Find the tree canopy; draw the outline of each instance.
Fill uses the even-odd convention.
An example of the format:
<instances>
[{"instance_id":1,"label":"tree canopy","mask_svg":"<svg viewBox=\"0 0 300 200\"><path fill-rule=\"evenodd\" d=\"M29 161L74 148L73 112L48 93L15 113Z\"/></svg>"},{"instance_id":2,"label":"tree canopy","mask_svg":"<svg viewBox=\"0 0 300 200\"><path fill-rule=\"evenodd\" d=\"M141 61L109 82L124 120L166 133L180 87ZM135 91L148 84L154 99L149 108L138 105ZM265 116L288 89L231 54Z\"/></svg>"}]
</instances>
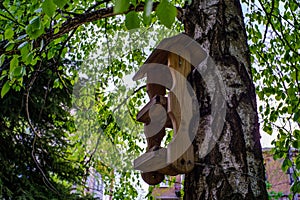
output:
<instances>
[{"instance_id":1,"label":"tree canopy","mask_svg":"<svg viewBox=\"0 0 300 200\"><path fill-rule=\"evenodd\" d=\"M164 0L160 1L150 0L119 0L87 1L46 0L42 1L4 0L0 2L0 86L1 90L0 107L0 158L1 162L0 179L0 197L7 199L41 199L88 198L86 181L91 169L98 171L105 182L107 194L112 193L115 199L130 199L137 198L138 192L136 188L140 187L139 174L131 169L131 160L143 151L142 127L134 119L139 107L145 103L145 88L143 82L131 83L127 81L143 62L151 50L161 39L183 31L182 17L185 6L191 1ZM293 166L295 177L299 177L300 163L300 155L292 162L288 157L289 148L300 149L300 31L300 2L296 0L247 1L243 4L251 54L253 74L260 103L259 111L262 129L269 134L278 134L274 143L274 158L285 158L282 167L284 171ZM296 180L292 188L294 192L300 192L300 180ZM171 132L165 141L170 140Z\"/></svg>"}]
</instances>

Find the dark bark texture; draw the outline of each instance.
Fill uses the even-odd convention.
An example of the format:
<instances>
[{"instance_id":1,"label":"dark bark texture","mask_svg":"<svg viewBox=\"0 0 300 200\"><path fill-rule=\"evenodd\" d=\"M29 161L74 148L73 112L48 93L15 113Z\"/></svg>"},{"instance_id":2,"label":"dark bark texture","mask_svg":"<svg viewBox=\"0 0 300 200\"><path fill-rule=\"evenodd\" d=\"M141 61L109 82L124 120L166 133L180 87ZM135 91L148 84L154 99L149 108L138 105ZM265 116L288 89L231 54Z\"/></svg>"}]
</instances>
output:
<instances>
[{"instance_id":1,"label":"dark bark texture","mask_svg":"<svg viewBox=\"0 0 300 200\"><path fill-rule=\"evenodd\" d=\"M200 76L195 76L194 81L195 88L200 106L201 119L197 135L194 141L195 157L196 166L193 171L185 176L185 194L184 199L188 200L209 199L239 200L246 199L257 199L261 200L268 199L265 184L265 174L261 149L255 89L252 81L249 50L247 44L247 39L241 6L239 0L194 0L191 5L187 6L183 12L183 19L186 33L200 43L203 48L209 53L219 70L225 86L226 94L226 114L225 121L222 132L214 148L203 158L199 158L199 150L202 143L205 132L206 123L211 113L210 108L210 103L204 103L211 100L205 91L205 84Z\"/></svg>"}]
</instances>

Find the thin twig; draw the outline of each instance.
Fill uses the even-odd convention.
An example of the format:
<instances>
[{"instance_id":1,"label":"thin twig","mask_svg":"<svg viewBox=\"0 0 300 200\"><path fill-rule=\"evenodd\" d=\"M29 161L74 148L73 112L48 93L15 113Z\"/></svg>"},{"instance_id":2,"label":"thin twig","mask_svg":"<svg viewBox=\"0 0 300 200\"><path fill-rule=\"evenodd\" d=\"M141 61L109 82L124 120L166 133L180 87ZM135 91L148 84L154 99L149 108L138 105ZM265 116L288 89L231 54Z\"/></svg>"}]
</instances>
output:
<instances>
[{"instance_id":1,"label":"thin twig","mask_svg":"<svg viewBox=\"0 0 300 200\"><path fill-rule=\"evenodd\" d=\"M39 115L39 119L38 117L39 121L40 121L44 107L45 107L48 94L48 93L50 89L50 85L51 79L49 79L47 85L47 86L44 97L43 101L44 101L41 109Z\"/></svg>"},{"instance_id":2,"label":"thin twig","mask_svg":"<svg viewBox=\"0 0 300 200\"><path fill-rule=\"evenodd\" d=\"M0 17L1 16L7 19L16 23L15 21L7 16L4 15L0 13Z\"/></svg>"},{"instance_id":3,"label":"thin twig","mask_svg":"<svg viewBox=\"0 0 300 200\"><path fill-rule=\"evenodd\" d=\"M271 15L269 15L269 13L266 13L268 20L266 26L265 33L264 34L263 43L265 43L266 36L268 31L269 24L271 23ZM270 13L271 13L273 12L274 8L274 1L272 1L272 5Z\"/></svg>"},{"instance_id":4,"label":"thin twig","mask_svg":"<svg viewBox=\"0 0 300 200\"><path fill-rule=\"evenodd\" d=\"M113 111L114 114L116 111L116 110L120 109L121 106L126 103L127 100L135 94L142 89L146 88L146 85L144 85L142 86L137 89L131 94L129 95L131 96L127 96Z\"/></svg>"},{"instance_id":5,"label":"thin twig","mask_svg":"<svg viewBox=\"0 0 300 200\"><path fill-rule=\"evenodd\" d=\"M16 20L14 15L12 15L8 9L2 4L4 3L1 3L1 7L5 9L5 11L13 18L11 19L10 20L23 27L25 27L25 25L21 24Z\"/></svg>"},{"instance_id":6,"label":"thin twig","mask_svg":"<svg viewBox=\"0 0 300 200\"><path fill-rule=\"evenodd\" d=\"M284 27L283 27L282 23L281 18L278 18L280 25L281 32L279 34L273 23L270 23L273 30L278 37L281 42L285 45L289 47L291 51L295 53L296 55L300 56L300 53L295 50L283 35L284 35L283 32ZM261 0L258 0L265 13L268 14L268 13L264 5Z\"/></svg>"},{"instance_id":7,"label":"thin twig","mask_svg":"<svg viewBox=\"0 0 300 200\"><path fill-rule=\"evenodd\" d=\"M29 110L29 101L30 91L35 81L38 76L38 72L39 70L37 70L30 82L27 88L26 95L25 93L26 99L25 106L26 110L27 118L28 123L34 134L34 138L32 146L32 150L31 155L37 167L42 174L44 180L45 179L44 183L48 183L46 184L45 184L50 190L58 194L60 193L56 190L56 189L51 183L48 179L46 175L36 159L35 154L35 146L38 136L40 139L40 136L36 131L32 123L31 122ZM41 65L41 63L40 61L39 68L40 70Z\"/></svg>"},{"instance_id":8,"label":"thin twig","mask_svg":"<svg viewBox=\"0 0 300 200\"><path fill-rule=\"evenodd\" d=\"M92 159L92 158L96 152L98 148L100 141L100 134L97 139L96 146L93 150L89 158L84 165L85 166L87 166L90 162Z\"/></svg>"},{"instance_id":9,"label":"thin twig","mask_svg":"<svg viewBox=\"0 0 300 200\"><path fill-rule=\"evenodd\" d=\"M58 57L55 63L56 69L58 68L60 64L61 60L61 56L62 52L65 47L67 43L75 33L77 29L78 28L75 28L68 37L63 43L59 51L58 56ZM59 72L56 70L56 73L58 76L65 89L64 89L66 93L70 96L71 95L68 89L68 88L62 78Z\"/></svg>"}]
</instances>

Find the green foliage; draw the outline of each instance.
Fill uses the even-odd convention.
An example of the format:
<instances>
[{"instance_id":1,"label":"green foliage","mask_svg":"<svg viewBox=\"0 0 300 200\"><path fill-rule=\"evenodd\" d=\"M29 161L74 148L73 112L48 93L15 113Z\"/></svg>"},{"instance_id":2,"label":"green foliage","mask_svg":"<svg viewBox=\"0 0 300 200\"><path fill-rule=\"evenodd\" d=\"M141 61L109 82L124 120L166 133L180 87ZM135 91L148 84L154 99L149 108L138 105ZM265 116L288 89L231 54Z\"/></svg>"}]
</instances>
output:
<instances>
[{"instance_id":1,"label":"green foliage","mask_svg":"<svg viewBox=\"0 0 300 200\"><path fill-rule=\"evenodd\" d=\"M246 15L247 29L252 57L253 71L253 77L257 85L256 89L261 105L259 109L262 120L263 130L269 134L277 134L277 139L272 142L275 147L273 151L275 159L284 158L282 168L285 172L289 168L293 166L295 179L299 178L299 163L289 159L288 154L290 147L299 151L299 138L300 122L299 118L300 106L300 70L299 66L300 60L299 48L300 40L299 24L300 16L300 9L299 2L295 1L275 0L270 1L260 0L256 2L250 1L246 1L249 10ZM298 180L291 188L293 192L300 192L298 185L300 184ZM299 160L300 155L296 154L295 161Z\"/></svg>"},{"instance_id":2,"label":"green foliage","mask_svg":"<svg viewBox=\"0 0 300 200\"><path fill-rule=\"evenodd\" d=\"M152 195L153 189L154 191L155 186L149 186L148 192L146 196L145 197L149 200L154 200L154 197Z\"/></svg>"},{"instance_id":3,"label":"green foliage","mask_svg":"<svg viewBox=\"0 0 300 200\"><path fill-rule=\"evenodd\" d=\"M268 191L268 198L271 200L277 200L283 197L284 194L281 192L276 192L270 189L272 189L272 184L271 184L268 182L266 182L266 186Z\"/></svg>"},{"instance_id":4,"label":"green foliage","mask_svg":"<svg viewBox=\"0 0 300 200\"><path fill-rule=\"evenodd\" d=\"M284 195L282 192L278 192L272 191L270 192L268 192L268 196L270 200L277 200L281 199Z\"/></svg>"},{"instance_id":5,"label":"green foliage","mask_svg":"<svg viewBox=\"0 0 300 200\"><path fill-rule=\"evenodd\" d=\"M113 45L118 30L140 28L142 15L144 24L148 26L156 20L152 1L147 1L145 10L141 15L133 9L145 4L134 1L120 1L97 3L90 1L80 2L76 0L69 4L66 0L22 1L10 1L6 0L1 3L2 8L0 12L0 40L0 86L1 90L0 109L0 157L1 161L0 180L0 198L7 199L90 199L85 181L90 174L90 169L94 169L100 173L105 183L106 192L111 191L114 199L133 199L139 196L137 188L141 187L139 173L130 171L133 159L137 157L143 149L138 145L145 142L140 136L142 126L136 123L134 119L138 107L145 103L145 91L142 87L136 91L132 90L128 91L122 82L124 77L134 73L145 59L145 52L137 49L128 48L123 41L128 41L128 35L118 35L121 39L118 44ZM101 61L103 65L98 84L89 86L97 93L90 95L90 88L80 87L77 91L77 86L85 81L80 76L80 72L93 76L95 72L86 70L84 73L80 68L96 47L99 41L109 40L102 50L105 55L99 58L109 57L109 63ZM112 18L106 19L97 19L98 15L91 20L92 24L87 24L86 16L94 11L103 10L114 5L114 9L107 9ZM160 34L158 30L151 39L139 40L140 35L130 34L131 41L139 41L148 48L152 47L147 43L159 40ZM126 13L125 18L115 17L111 10L117 13ZM113 55L112 52L121 52L114 48L123 49L122 55ZM109 93L107 91L112 86L118 89ZM172 7L170 3L162 2L162 6ZM170 27L174 19L164 22ZM68 26L73 21L77 22ZM169 17L174 18L174 14ZM162 29L161 33L166 32Z\"/></svg>"}]
</instances>

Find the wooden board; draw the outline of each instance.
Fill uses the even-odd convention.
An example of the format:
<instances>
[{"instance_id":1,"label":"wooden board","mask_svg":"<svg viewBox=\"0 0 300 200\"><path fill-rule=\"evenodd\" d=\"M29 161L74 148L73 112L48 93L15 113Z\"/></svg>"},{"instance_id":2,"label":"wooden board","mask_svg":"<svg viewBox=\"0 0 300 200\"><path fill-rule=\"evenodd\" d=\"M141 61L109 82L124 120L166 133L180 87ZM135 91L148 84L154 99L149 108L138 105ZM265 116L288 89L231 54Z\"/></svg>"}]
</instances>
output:
<instances>
[{"instance_id":1,"label":"wooden board","mask_svg":"<svg viewBox=\"0 0 300 200\"><path fill-rule=\"evenodd\" d=\"M146 124L149 124L151 120L149 116L149 111L152 106L156 104L159 104L165 108L165 109L167 113L167 97L161 96L162 95L157 95L150 99L150 100L138 113L136 119L137 121L142 122ZM165 127L170 128L172 128L172 124L170 118L168 117L166 122ZM157 115L160 115L160 113L157 113Z\"/></svg>"},{"instance_id":2,"label":"wooden board","mask_svg":"<svg viewBox=\"0 0 300 200\"><path fill-rule=\"evenodd\" d=\"M156 151L151 151L144 154L134 160L134 169L139 170L143 172L149 172L156 171L163 168L167 167L167 150L166 148L162 148Z\"/></svg>"},{"instance_id":3,"label":"wooden board","mask_svg":"<svg viewBox=\"0 0 300 200\"><path fill-rule=\"evenodd\" d=\"M191 64L181 57L175 54L170 53L168 59L168 63L169 67L173 69L171 72L173 79L173 85L168 97L168 113L171 119L173 125L174 133L173 140L169 143L168 148L167 162L171 163L172 167L176 169L179 173L186 173L192 170L194 166L194 152L192 144L190 140L188 131L189 119L184 118L187 113L180 113L183 112L189 112L192 108L184 108L183 106L188 97L186 96L187 90L187 77L191 72L192 67ZM180 132L177 131L180 129Z\"/></svg>"}]
</instances>

